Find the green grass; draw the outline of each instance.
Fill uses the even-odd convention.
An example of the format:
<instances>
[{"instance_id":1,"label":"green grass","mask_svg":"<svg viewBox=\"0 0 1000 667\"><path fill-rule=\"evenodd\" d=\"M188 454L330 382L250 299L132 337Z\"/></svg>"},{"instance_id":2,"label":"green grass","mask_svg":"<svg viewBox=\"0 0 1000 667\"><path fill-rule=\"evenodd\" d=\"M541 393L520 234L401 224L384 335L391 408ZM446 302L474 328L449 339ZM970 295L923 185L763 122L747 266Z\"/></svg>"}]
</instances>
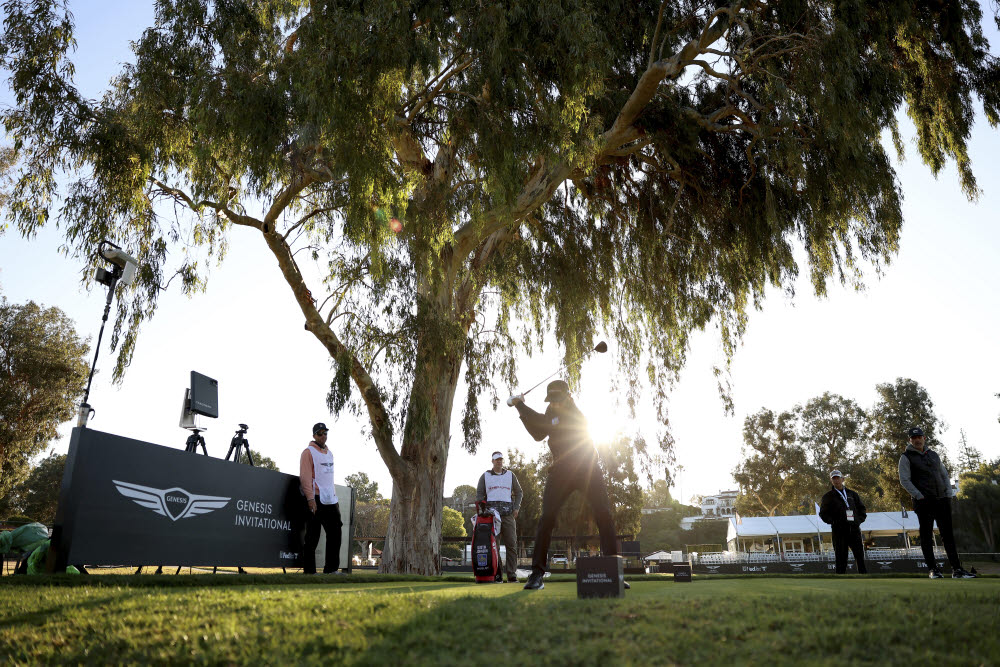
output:
<instances>
[{"instance_id":1,"label":"green grass","mask_svg":"<svg viewBox=\"0 0 1000 667\"><path fill-rule=\"evenodd\" d=\"M334 577L208 575L195 577L112 576L64 577L4 578L0 583L0 660L8 664L55 663L363 664L367 665L582 664L855 664L999 664L1000 656L1000 578L932 581L924 578L772 577L699 580L679 585L663 577L636 578L625 600L577 600L572 577L557 577L541 591L528 592L515 585L475 585L466 578Z\"/></svg>"}]
</instances>

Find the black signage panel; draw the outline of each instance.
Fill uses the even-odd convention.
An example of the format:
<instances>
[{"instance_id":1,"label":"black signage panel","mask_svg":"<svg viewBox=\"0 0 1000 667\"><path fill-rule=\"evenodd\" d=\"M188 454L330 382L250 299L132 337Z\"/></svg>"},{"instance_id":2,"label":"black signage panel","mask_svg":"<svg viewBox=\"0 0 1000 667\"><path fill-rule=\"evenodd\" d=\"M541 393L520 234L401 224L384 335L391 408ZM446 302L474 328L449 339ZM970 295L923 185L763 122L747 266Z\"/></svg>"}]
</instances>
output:
<instances>
[{"instance_id":1,"label":"black signage panel","mask_svg":"<svg viewBox=\"0 0 1000 667\"><path fill-rule=\"evenodd\" d=\"M675 582L692 582L692 569L690 563L676 563L672 565L673 577Z\"/></svg>"},{"instance_id":2,"label":"black signage panel","mask_svg":"<svg viewBox=\"0 0 1000 667\"><path fill-rule=\"evenodd\" d=\"M619 556L602 556L600 557L581 557L577 559L576 564L577 588L578 598L624 598L623 559Z\"/></svg>"},{"instance_id":3,"label":"black signage panel","mask_svg":"<svg viewBox=\"0 0 1000 667\"><path fill-rule=\"evenodd\" d=\"M139 565L202 565L280 567L301 567L302 535L307 510L296 476L205 456L84 428L74 428L53 533L54 558L49 563L56 569L68 563ZM339 498L348 544L353 511L352 498Z\"/></svg>"},{"instance_id":4,"label":"black signage panel","mask_svg":"<svg viewBox=\"0 0 1000 667\"><path fill-rule=\"evenodd\" d=\"M730 574L801 573L809 574L826 573L835 573L835 561L825 561L749 563L704 564L699 562L693 565L693 572L697 574ZM909 559L866 559L868 573L892 572L905 573L928 572L924 560ZM857 573L856 563L850 559L847 564L847 573ZM938 567L944 569L939 562Z\"/></svg>"}]
</instances>

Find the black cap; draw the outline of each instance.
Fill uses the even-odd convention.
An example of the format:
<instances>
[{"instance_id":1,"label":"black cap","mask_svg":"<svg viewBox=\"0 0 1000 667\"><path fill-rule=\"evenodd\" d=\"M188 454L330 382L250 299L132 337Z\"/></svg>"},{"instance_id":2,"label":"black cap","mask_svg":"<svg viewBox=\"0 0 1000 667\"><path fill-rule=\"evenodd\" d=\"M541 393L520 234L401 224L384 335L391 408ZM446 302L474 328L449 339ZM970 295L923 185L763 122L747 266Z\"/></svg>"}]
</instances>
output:
<instances>
[{"instance_id":1,"label":"black cap","mask_svg":"<svg viewBox=\"0 0 1000 667\"><path fill-rule=\"evenodd\" d=\"M313 427L312 431L313 435L317 435L321 432L328 432L328 429L325 423L319 422L321 423L316 423Z\"/></svg>"},{"instance_id":2,"label":"black cap","mask_svg":"<svg viewBox=\"0 0 1000 667\"><path fill-rule=\"evenodd\" d=\"M908 437L912 438L915 437L924 436L924 433L920 427L914 427L908 430Z\"/></svg>"},{"instance_id":3,"label":"black cap","mask_svg":"<svg viewBox=\"0 0 1000 667\"><path fill-rule=\"evenodd\" d=\"M556 380L548 384L545 399L546 402L550 402L554 400L561 400L565 398L569 395L569 386L564 380Z\"/></svg>"}]
</instances>

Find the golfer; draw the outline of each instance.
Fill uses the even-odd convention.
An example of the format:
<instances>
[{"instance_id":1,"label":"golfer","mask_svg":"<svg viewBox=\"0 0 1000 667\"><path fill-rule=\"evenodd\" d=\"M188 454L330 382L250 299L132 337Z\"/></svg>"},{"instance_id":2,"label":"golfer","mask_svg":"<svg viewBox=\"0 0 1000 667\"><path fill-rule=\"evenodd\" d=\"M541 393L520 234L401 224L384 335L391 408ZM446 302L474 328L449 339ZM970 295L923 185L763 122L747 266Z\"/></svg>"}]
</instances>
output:
<instances>
[{"instance_id":1,"label":"golfer","mask_svg":"<svg viewBox=\"0 0 1000 667\"><path fill-rule=\"evenodd\" d=\"M830 474L832 488L823 496L819 513L821 520L832 526L832 534L835 557L836 574L846 574L848 548L852 550L859 574L867 574L860 526L867 517L866 508L858 494L845 486L843 476L840 470L833 470Z\"/></svg>"},{"instance_id":2,"label":"golfer","mask_svg":"<svg viewBox=\"0 0 1000 667\"><path fill-rule=\"evenodd\" d=\"M553 458L543 493L542 512L535 538L532 572L524 588L528 590L542 589L549 545L559 509L573 490L580 490L587 498L599 529L602 552L605 557L617 555L616 533L604 476L599 466L598 456L588 434L586 420L570 396L568 383L558 380L548 384L545 400L549 405L543 415L525 405L522 396L513 397L513 402L528 433L537 441L547 438Z\"/></svg>"},{"instance_id":3,"label":"golfer","mask_svg":"<svg viewBox=\"0 0 1000 667\"><path fill-rule=\"evenodd\" d=\"M517 543L516 522L523 495L519 481L512 471L503 467L504 458L502 452L496 451L492 455L492 468L483 473L477 485L477 502L485 502L488 507L497 510L501 518L501 535L506 551L506 561L507 583L517 583Z\"/></svg>"}]
</instances>

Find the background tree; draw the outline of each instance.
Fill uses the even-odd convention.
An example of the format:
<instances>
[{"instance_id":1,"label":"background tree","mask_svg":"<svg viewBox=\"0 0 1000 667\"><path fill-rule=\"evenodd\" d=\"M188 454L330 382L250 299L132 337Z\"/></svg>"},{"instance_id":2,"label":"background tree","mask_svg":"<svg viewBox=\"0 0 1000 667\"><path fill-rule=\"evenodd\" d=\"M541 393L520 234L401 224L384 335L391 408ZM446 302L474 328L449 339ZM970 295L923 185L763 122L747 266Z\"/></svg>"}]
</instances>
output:
<instances>
[{"instance_id":1,"label":"background tree","mask_svg":"<svg viewBox=\"0 0 1000 667\"><path fill-rule=\"evenodd\" d=\"M898 482L898 462L908 442L907 431L914 426L920 426L925 434L926 446L936 451L951 471L946 452L939 436L944 426L934 411L934 405L927 391L914 380L907 378L897 378L896 382L879 384L876 388L879 398L870 412L870 424L873 452L873 463L878 476L875 492L880 501L891 509L911 505L911 498Z\"/></svg>"},{"instance_id":2,"label":"background tree","mask_svg":"<svg viewBox=\"0 0 1000 667\"><path fill-rule=\"evenodd\" d=\"M477 492L477 487L467 484L458 486L453 490L452 499L453 507L456 509L467 519L474 515L476 511L475 507Z\"/></svg>"},{"instance_id":3,"label":"background tree","mask_svg":"<svg viewBox=\"0 0 1000 667\"><path fill-rule=\"evenodd\" d=\"M799 425L798 439L804 444L810 453L811 462L820 472L828 475L829 471L842 466L855 459L864 448L867 415L853 400L825 391L821 396L811 399L804 405L796 408Z\"/></svg>"},{"instance_id":4,"label":"background tree","mask_svg":"<svg viewBox=\"0 0 1000 667\"><path fill-rule=\"evenodd\" d=\"M355 493L356 502L370 503L382 498L378 492L378 486L377 482L370 480L366 473L361 472L345 475L345 484L354 489Z\"/></svg>"},{"instance_id":5,"label":"background tree","mask_svg":"<svg viewBox=\"0 0 1000 667\"><path fill-rule=\"evenodd\" d=\"M357 503L355 510L355 532L358 537L379 538L384 538L388 527L389 507L389 501L385 499L379 499L368 503Z\"/></svg>"},{"instance_id":6,"label":"background tree","mask_svg":"<svg viewBox=\"0 0 1000 667\"><path fill-rule=\"evenodd\" d=\"M864 498L870 510L896 508L884 505L878 490L879 477L869 436L869 414L852 399L825 391L821 396L814 398L795 408L797 419L796 438L807 450L811 467L809 484L798 510L804 514L814 514L814 505L830 487L829 472L838 468L845 476L845 483Z\"/></svg>"},{"instance_id":7,"label":"background tree","mask_svg":"<svg viewBox=\"0 0 1000 667\"><path fill-rule=\"evenodd\" d=\"M667 480L654 480L650 489L644 490L642 507L647 509L660 508L667 508L673 506L675 502L672 497Z\"/></svg>"},{"instance_id":8,"label":"background tree","mask_svg":"<svg viewBox=\"0 0 1000 667\"><path fill-rule=\"evenodd\" d=\"M734 509L745 516L788 514L796 510L815 485L814 473L809 463L806 449L799 443L795 432L796 418L792 412L775 413L768 409L762 409L757 413L746 418L743 431L744 437L743 460L733 471L733 476L740 487L740 493L734 504Z\"/></svg>"},{"instance_id":9,"label":"background tree","mask_svg":"<svg viewBox=\"0 0 1000 667\"><path fill-rule=\"evenodd\" d=\"M28 476L15 487L9 495L12 500L10 509L47 525L53 525L59 498L59 493L67 456L52 453L40 460L31 470ZM5 516L10 512L4 512Z\"/></svg>"},{"instance_id":10,"label":"background tree","mask_svg":"<svg viewBox=\"0 0 1000 667\"><path fill-rule=\"evenodd\" d=\"M204 285L199 259L221 253L231 233L252 235L272 252L311 333L325 346L335 367L328 403L333 412L350 408L370 418L371 436L394 481L384 571L437 572L444 477L455 393L463 366L468 387L462 422L467 449L478 447L480 399L496 407L495 375L515 386L514 348L553 332L570 360L591 349L598 328L615 335L623 392L633 405L647 376L664 425L666 389L684 363L690 333L716 320L729 355L746 325L748 307L761 305L767 285L787 286L799 272L793 246L804 247L814 289L823 294L830 279L859 284L863 260L881 266L896 252L902 220L897 182L880 138L886 131L903 152L895 118L904 106L916 126L919 154L936 175L951 158L970 198L978 192L966 148L977 96L990 122L998 120L1000 65L989 55L977 2L736 3L574 0L563 3L375 0L367 3L157 1L155 24L134 42L135 62L126 64L105 95L81 96L72 83L73 18L61 0L7 0L0 55L16 104L0 113L12 145L1 201L9 223L28 236L48 220L59 220L73 251L87 256L103 237L118 242L142 261L138 283L121 297L112 346L120 346L116 375L120 376L167 277L177 272L186 292ZM313 258L321 275L303 267Z\"/></svg>"},{"instance_id":11,"label":"background tree","mask_svg":"<svg viewBox=\"0 0 1000 667\"><path fill-rule=\"evenodd\" d=\"M23 305L11 304L0 294L0 498L4 497L29 474L31 460L58 438L57 426L75 416L77 403L83 393L89 369L86 357L88 350L87 343L79 338L70 319L58 308L44 308L30 301Z\"/></svg>"},{"instance_id":12,"label":"background tree","mask_svg":"<svg viewBox=\"0 0 1000 667\"><path fill-rule=\"evenodd\" d=\"M539 463L527 460L523 452L519 450L508 450L508 468L512 470L517 477L522 489L522 501L517 521L517 527L519 539L534 537L541 514L541 500L543 489L543 481L539 476Z\"/></svg>"},{"instance_id":13,"label":"background tree","mask_svg":"<svg viewBox=\"0 0 1000 667\"><path fill-rule=\"evenodd\" d=\"M637 448L631 438L619 436L609 443L599 446L600 463L604 471L616 530L619 535L637 535L640 530L640 520L643 503L643 490L639 483L638 475L635 469L635 453Z\"/></svg>"},{"instance_id":14,"label":"background tree","mask_svg":"<svg viewBox=\"0 0 1000 667\"><path fill-rule=\"evenodd\" d=\"M251 448L250 450L255 466L266 469L280 472L280 469L274 460Z\"/></svg>"},{"instance_id":15,"label":"background tree","mask_svg":"<svg viewBox=\"0 0 1000 667\"><path fill-rule=\"evenodd\" d=\"M465 521L461 513L449 507L444 506L442 510L442 537L467 537L467 532L465 526ZM462 558L463 545L456 543L445 543L442 547L442 555L452 558Z\"/></svg>"},{"instance_id":16,"label":"background tree","mask_svg":"<svg viewBox=\"0 0 1000 667\"><path fill-rule=\"evenodd\" d=\"M966 472L978 470L984 462L983 456L980 450L969 444L966 434L964 429L960 429L960 435L958 449L958 461L957 472Z\"/></svg>"},{"instance_id":17,"label":"background tree","mask_svg":"<svg viewBox=\"0 0 1000 667\"><path fill-rule=\"evenodd\" d=\"M656 480L651 490L647 490L645 503L647 508L656 508L657 511L640 514L640 527L638 535L643 553L648 554L658 550L669 550L682 549L688 532L681 528L681 518L701 515L700 507L685 504L673 499L664 500L664 494L669 497L669 492L666 480Z\"/></svg>"},{"instance_id":18,"label":"background tree","mask_svg":"<svg viewBox=\"0 0 1000 667\"><path fill-rule=\"evenodd\" d=\"M963 472L959 479L959 494L957 503L955 520L957 537L966 549L991 553L996 553L1000 538L1000 458L991 462L981 464L976 470Z\"/></svg>"},{"instance_id":19,"label":"background tree","mask_svg":"<svg viewBox=\"0 0 1000 667\"><path fill-rule=\"evenodd\" d=\"M703 545L707 544L722 545L723 551L728 527L728 521L719 519L701 520L693 523L688 531L681 527L681 519L687 516L696 516L700 514L700 509L678 504L676 508L666 511L661 511L642 515L641 519L642 525L639 537L643 554L647 555L659 550L671 551L676 550L686 551L689 545Z\"/></svg>"},{"instance_id":20,"label":"background tree","mask_svg":"<svg viewBox=\"0 0 1000 667\"><path fill-rule=\"evenodd\" d=\"M388 526L390 502L382 498L369 502L357 502L355 506L355 538L368 538L372 543L374 547L380 550L384 547L384 539ZM367 557L367 540L361 539L355 542L355 552L362 553Z\"/></svg>"}]
</instances>

